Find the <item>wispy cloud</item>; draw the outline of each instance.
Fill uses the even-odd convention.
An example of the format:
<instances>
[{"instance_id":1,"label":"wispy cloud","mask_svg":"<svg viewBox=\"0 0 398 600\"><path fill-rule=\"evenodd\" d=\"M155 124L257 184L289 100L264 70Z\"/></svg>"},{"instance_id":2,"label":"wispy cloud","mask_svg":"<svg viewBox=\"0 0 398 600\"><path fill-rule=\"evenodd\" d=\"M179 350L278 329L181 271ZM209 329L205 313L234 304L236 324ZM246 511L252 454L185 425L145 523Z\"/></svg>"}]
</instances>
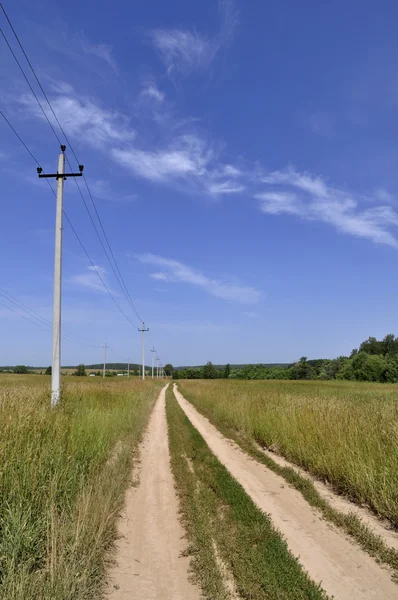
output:
<instances>
[{"instance_id":1,"label":"wispy cloud","mask_svg":"<svg viewBox=\"0 0 398 600\"><path fill-rule=\"evenodd\" d=\"M121 192L118 190L107 181L102 179L96 179L91 184L91 190L94 196L94 197L107 201L123 203L129 203L137 200L138 196L137 194Z\"/></svg>"},{"instance_id":2,"label":"wispy cloud","mask_svg":"<svg viewBox=\"0 0 398 600\"><path fill-rule=\"evenodd\" d=\"M54 84L55 94L50 99L55 112L60 118L62 125L71 137L78 137L79 140L96 147L112 143L128 142L134 139L136 133L131 127L128 117L118 112L101 107L90 99L77 95L70 85L61 83ZM32 95L27 94L19 97L19 103L33 115L43 120L44 116ZM52 114L44 105L44 110L47 111L48 118L56 125Z\"/></svg>"},{"instance_id":3,"label":"wispy cloud","mask_svg":"<svg viewBox=\"0 0 398 600\"><path fill-rule=\"evenodd\" d=\"M137 257L141 263L155 266L163 270L149 274L152 278L167 282L175 282L186 283L200 287L212 295L229 301L233 301L245 304L253 304L258 302L261 297L261 292L255 288L208 277L201 272L179 261L174 260L151 254L142 254Z\"/></svg>"},{"instance_id":4,"label":"wispy cloud","mask_svg":"<svg viewBox=\"0 0 398 600\"><path fill-rule=\"evenodd\" d=\"M151 32L152 41L166 67L169 74L177 72L187 76L192 72L208 68L221 48L226 46L230 43L237 25L237 16L234 10L232 0L220 0L219 4L220 20L220 30L213 36L199 33L194 29L190 30L176 29L158 29Z\"/></svg>"},{"instance_id":5,"label":"wispy cloud","mask_svg":"<svg viewBox=\"0 0 398 600\"><path fill-rule=\"evenodd\" d=\"M154 151L147 151L132 147L126 150L116 149L112 150L112 156L116 160L139 176L154 181L162 182L169 181L175 178L198 177L204 174L207 166L213 155L212 149L206 145L204 141L198 137L190 134L180 136L174 140L170 146L165 149Z\"/></svg>"},{"instance_id":6,"label":"wispy cloud","mask_svg":"<svg viewBox=\"0 0 398 600\"><path fill-rule=\"evenodd\" d=\"M170 185L184 182L190 190L204 192L210 195L232 194L241 192L246 188L239 179L240 171L231 165L222 165L219 156L219 150L213 145L195 133L187 133L174 138L167 147L153 151L145 150L131 146L127 149L119 148L112 148L111 153L113 160L131 171L137 176L156 183L166 183Z\"/></svg>"},{"instance_id":7,"label":"wispy cloud","mask_svg":"<svg viewBox=\"0 0 398 600\"><path fill-rule=\"evenodd\" d=\"M288 214L297 216L303 219L324 222L334 226L338 231L355 236L369 239L377 243L386 244L398 249L398 241L391 229L398 226L398 214L388 205L374 205L369 207L370 202L379 202L377 197L371 198L360 196L328 185L326 181L319 177L306 173L300 173L291 167L283 171L276 171L260 178L261 183L267 184L267 190L254 195L259 201L262 212L275 215Z\"/></svg>"},{"instance_id":8,"label":"wispy cloud","mask_svg":"<svg viewBox=\"0 0 398 600\"><path fill-rule=\"evenodd\" d=\"M107 44L93 44L89 43L87 39L82 35L81 42L82 48L85 53L91 55L95 56L106 62L114 71L117 71L117 65L112 53L112 46Z\"/></svg>"},{"instance_id":9,"label":"wispy cloud","mask_svg":"<svg viewBox=\"0 0 398 600\"><path fill-rule=\"evenodd\" d=\"M247 317L253 319L257 318L259 314L253 311L244 311L242 314Z\"/></svg>"},{"instance_id":10,"label":"wispy cloud","mask_svg":"<svg viewBox=\"0 0 398 600\"><path fill-rule=\"evenodd\" d=\"M97 274L97 271L104 282L107 284L106 279L107 272L105 268L97 265L94 266L89 266L87 272L73 276L70 281L75 284L88 288L99 291L107 293L107 291L101 282Z\"/></svg>"},{"instance_id":11,"label":"wispy cloud","mask_svg":"<svg viewBox=\"0 0 398 600\"><path fill-rule=\"evenodd\" d=\"M159 103L163 103L165 99L166 95L163 91L160 90L154 81L150 81L145 83L141 92L141 97L148 99L149 98Z\"/></svg>"}]
</instances>

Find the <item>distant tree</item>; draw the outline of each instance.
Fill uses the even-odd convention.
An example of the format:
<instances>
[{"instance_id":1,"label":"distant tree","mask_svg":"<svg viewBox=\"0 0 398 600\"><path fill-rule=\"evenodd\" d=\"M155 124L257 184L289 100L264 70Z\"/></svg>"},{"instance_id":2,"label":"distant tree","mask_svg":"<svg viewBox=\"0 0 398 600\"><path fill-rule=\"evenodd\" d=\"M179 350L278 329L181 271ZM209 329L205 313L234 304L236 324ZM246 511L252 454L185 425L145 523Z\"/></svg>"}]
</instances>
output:
<instances>
[{"instance_id":1,"label":"distant tree","mask_svg":"<svg viewBox=\"0 0 398 600\"><path fill-rule=\"evenodd\" d=\"M291 378L299 380L304 379L314 379L314 370L308 362L306 357L301 357L298 363L295 364L291 369Z\"/></svg>"},{"instance_id":2,"label":"distant tree","mask_svg":"<svg viewBox=\"0 0 398 600\"><path fill-rule=\"evenodd\" d=\"M169 363L165 365L164 370L166 376L172 376L174 370L173 366Z\"/></svg>"},{"instance_id":3,"label":"distant tree","mask_svg":"<svg viewBox=\"0 0 398 600\"><path fill-rule=\"evenodd\" d=\"M211 361L209 361L203 368L203 378L206 379L213 379L217 378L217 371Z\"/></svg>"},{"instance_id":4,"label":"distant tree","mask_svg":"<svg viewBox=\"0 0 398 600\"><path fill-rule=\"evenodd\" d=\"M52 366L48 366L50 367L47 367L46 372L45 370L45 375L52 375Z\"/></svg>"},{"instance_id":5,"label":"distant tree","mask_svg":"<svg viewBox=\"0 0 398 600\"><path fill-rule=\"evenodd\" d=\"M179 371L175 370L173 370L172 375L172 379L179 379Z\"/></svg>"},{"instance_id":6,"label":"distant tree","mask_svg":"<svg viewBox=\"0 0 398 600\"><path fill-rule=\"evenodd\" d=\"M229 378L231 370L230 368L230 364L228 363L225 368L224 373L224 378L227 379Z\"/></svg>"},{"instance_id":7,"label":"distant tree","mask_svg":"<svg viewBox=\"0 0 398 600\"><path fill-rule=\"evenodd\" d=\"M75 376L87 376L84 364L80 364L77 368L75 372L72 374Z\"/></svg>"},{"instance_id":8,"label":"distant tree","mask_svg":"<svg viewBox=\"0 0 398 600\"><path fill-rule=\"evenodd\" d=\"M14 368L13 373L18 374L27 374L28 372L28 370L26 366L24 365L19 365Z\"/></svg>"}]
</instances>

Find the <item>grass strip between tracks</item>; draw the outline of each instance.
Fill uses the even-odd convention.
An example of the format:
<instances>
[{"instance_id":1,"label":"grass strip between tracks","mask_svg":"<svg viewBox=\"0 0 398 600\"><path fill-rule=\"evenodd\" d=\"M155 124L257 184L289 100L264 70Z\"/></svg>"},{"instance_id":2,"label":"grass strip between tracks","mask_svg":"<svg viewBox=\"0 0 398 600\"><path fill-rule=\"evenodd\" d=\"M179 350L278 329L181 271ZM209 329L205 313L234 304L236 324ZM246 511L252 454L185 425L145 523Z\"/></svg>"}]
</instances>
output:
<instances>
[{"instance_id":1,"label":"grass strip between tracks","mask_svg":"<svg viewBox=\"0 0 398 600\"><path fill-rule=\"evenodd\" d=\"M354 514L345 514L333 508L318 492L312 482L298 474L293 468L281 466L256 447L255 441L245 436L243 432L232 427L221 420L217 420L214 413L202 406L191 390L186 390L179 382L178 387L185 398L225 436L234 441L247 453L271 470L282 477L299 491L310 505L318 509L323 517L341 529L350 536L369 554L379 562L391 567L394 572L394 578L398 583L398 551L388 546L381 537L374 533Z\"/></svg>"},{"instance_id":2,"label":"grass strip between tracks","mask_svg":"<svg viewBox=\"0 0 398 600\"><path fill-rule=\"evenodd\" d=\"M202 437L192 425L178 404L170 387L167 391L167 402L166 406L172 467L180 500L182 519L188 538L188 553L191 557L191 563L195 579L201 587L206 598L213 600L224 600L235 598L258 600L270 599L275 600L325 600L327 596L323 590L311 580L288 550L286 543L273 527L268 517L258 509L239 484L213 454ZM220 561L225 566L224 573L220 567ZM236 588L236 595L231 591L231 587ZM228 579L234 582L228 586Z\"/></svg>"}]
</instances>

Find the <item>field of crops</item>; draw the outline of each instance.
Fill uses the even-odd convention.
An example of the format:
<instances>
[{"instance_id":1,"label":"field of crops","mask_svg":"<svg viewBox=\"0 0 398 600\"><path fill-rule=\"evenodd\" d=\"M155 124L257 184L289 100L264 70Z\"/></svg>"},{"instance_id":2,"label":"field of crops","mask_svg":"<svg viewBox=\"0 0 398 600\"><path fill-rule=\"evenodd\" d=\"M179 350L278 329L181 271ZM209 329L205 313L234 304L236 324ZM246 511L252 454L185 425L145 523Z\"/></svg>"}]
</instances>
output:
<instances>
[{"instance_id":1,"label":"field of crops","mask_svg":"<svg viewBox=\"0 0 398 600\"><path fill-rule=\"evenodd\" d=\"M186 380L178 383L181 391L196 407L221 429L228 428L243 438L256 442L279 453L291 461L302 466L317 476L330 482L336 490L363 504L370 506L377 514L390 520L394 526L398 526L398 388L394 385L385 385L343 382L287 381L191 381Z\"/></svg>"},{"instance_id":2,"label":"field of crops","mask_svg":"<svg viewBox=\"0 0 398 600\"><path fill-rule=\"evenodd\" d=\"M49 377L32 375L28 376L2 375L0 379L0 589L0 598L10 600L54 600L68 598L81 599L98 598L107 564L107 551L114 540L116 519L124 500L124 492L130 480L133 455L132 449L136 447L160 389L161 381L148 381L144 384L136 378L118 380L112 379L66 378L63 401L56 409L50 409Z\"/></svg>"}]
</instances>

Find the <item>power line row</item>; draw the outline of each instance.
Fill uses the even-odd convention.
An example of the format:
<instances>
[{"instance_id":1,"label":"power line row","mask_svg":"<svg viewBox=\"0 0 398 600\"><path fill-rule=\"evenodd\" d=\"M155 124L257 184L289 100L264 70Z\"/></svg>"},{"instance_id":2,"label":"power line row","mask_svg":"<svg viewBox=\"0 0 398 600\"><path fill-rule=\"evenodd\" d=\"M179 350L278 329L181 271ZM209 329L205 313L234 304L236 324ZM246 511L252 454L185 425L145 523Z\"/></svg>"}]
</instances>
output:
<instances>
[{"instance_id":1,"label":"power line row","mask_svg":"<svg viewBox=\"0 0 398 600\"><path fill-rule=\"evenodd\" d=\"M103 235L110 254L109 255L98 229L92 216L80 187L76 181L77 187L96 234L100 242L105 254L124 296L140 322L144 321L143 320L136 307L127 288L126 284L115 257L86 178L84 177L84 181L92 204ZM65 139L68 143L77 162L79 162L76 153L65 132L44 89L20 40L1 2L0 4L1 8L24 56L49 107L49 108ZM23 68L2 29L0 28L1 33L10 51L42 112L56 139L60 144L60 139L30 82ZM72 224L70 219L64 211L64 214L72 230L90 263L106 290L119 310L129 323L134 325L121 308L106 285L90 257L75 229ZM38 161L2 111L0 113L33 159L39 167L40 166ZM53 189L47 180L53 193L55 193ZM70 166L69 160L67 159L68 165ZM150 337L153 347L154 347L152 339Z\"/></svg>"}]
</instances>

